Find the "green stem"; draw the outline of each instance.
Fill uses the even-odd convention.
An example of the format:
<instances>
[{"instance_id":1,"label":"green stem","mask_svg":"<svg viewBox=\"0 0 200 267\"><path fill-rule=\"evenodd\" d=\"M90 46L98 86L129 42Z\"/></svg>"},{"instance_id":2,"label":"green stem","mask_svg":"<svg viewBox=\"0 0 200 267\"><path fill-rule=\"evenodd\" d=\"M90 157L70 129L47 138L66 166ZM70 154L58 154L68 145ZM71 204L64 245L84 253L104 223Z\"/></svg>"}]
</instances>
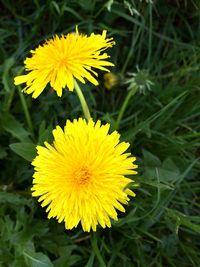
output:
<instances>
[{"instance_id":1,"label":"green stem","mask_svg":"<svg viewBox=\"0 0 200 267\"><path fill-rule=\"evenodd\" d=\"M137 86L136 86L132 88L127 95L125 99L118 115L117 120L115 126L116 131L118 129L122 118L129 102L132 96L134 96L137 91Z\"/></svg>"},{"instance_id":2,"label":"green stem","mask_svg":"<svg viewBox=\"0 0 200 267\"><path fill-rule=\"evenodd\" d=\"M28 108L26 101L22 92L21 93L21 89L18 85L18 91L20 98L21 102L24 112L28 126L32 134L33 134L33 127L32 122Z\"/></svg>"},{"instance_id":3,"label":"green stem","mask_svg":"<svg viewBox=\"0 0 200 267\"><path fill-rule=\"evenodd\" d=\"M77 80L74 80L75 90L79 98L82 108L85 118L88 120L91 118L90 112L86 101L84 96L77 82L75 81Z\"/></svg>"}]
</instances>

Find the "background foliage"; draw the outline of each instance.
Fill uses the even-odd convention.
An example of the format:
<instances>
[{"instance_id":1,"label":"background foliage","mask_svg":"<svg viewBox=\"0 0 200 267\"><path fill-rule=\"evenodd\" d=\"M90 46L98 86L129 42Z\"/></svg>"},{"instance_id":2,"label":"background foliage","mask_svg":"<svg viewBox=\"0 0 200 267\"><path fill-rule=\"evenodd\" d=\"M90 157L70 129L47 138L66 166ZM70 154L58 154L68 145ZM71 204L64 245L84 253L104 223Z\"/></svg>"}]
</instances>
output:
<instances>
[{"instance_id":1,"label":"background foliage","mask_svg":"<svg viewBox=\"0 0 200 267\"><path fill-rule=\"evenodd\" d=\"M1 76L0 105L0 229L0 266L24 267L109 266L134 266L151 267L168 266L196 267L200 266L200 235L199 198L200 184L198 173L200 168L199 155L199 129L200 107L199 103L200 81L200 2L196 0L118 1L82 0L43 1L1 0L0 41L0 72ZM36 47L40 42L56 33L59 34L74 31L76 24L83 33L100 32L104 29L108 30L109 36L113 36L117 43L110 53L116 65L112 70L119 78L120 82L111 91L104 87L103 73L100 74L101 85L97 88L88 83L84 87L84 94L88 100L94 119L99 118L105 122L110 122L113 129L117 126L123 140L131 141L132 153L136 155L139 166L139 174L136 178L135 190L137 197L130 202L126 214L120 214L119 222L114 222L111 229L99 229L95 234L82 232L81 228L66 232L63 225L54 220L47 220L46 213L31 196L30 191L33 169L29 162L35 156L35 144L43 144L44 140L52 141L51 131L58 123L63 126L67 118L72 119L82 115L80 106L75 93L66 92L60 100L52 90L47 90L35 101L30 96L22 94L20 90L13 85L13 77L21 72L24 58L29 55L29 50ZM129 100L125 113L117 125L117 119L127 95L137 85L137 91Z\"/></svg>"}]
</instances>

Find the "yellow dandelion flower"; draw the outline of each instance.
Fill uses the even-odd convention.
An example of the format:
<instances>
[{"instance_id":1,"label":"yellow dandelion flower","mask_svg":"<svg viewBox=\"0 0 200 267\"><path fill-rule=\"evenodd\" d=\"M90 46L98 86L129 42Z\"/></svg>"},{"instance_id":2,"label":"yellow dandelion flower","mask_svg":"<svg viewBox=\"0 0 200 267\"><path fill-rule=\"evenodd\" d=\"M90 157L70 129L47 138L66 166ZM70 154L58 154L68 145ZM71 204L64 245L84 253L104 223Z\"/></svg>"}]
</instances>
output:
<instances>
[{"instance_id":1,"label":"yellow dandelion flower","mask_svg":"<svg viewBox=\"0 0 200 267\"><path fill-rule=\"evenodd\" d=\"M35 49L30 51L32 55L31 58L27 57L24 62L26 71L30 71L27 74L15 77L14 81L15 85L26 83L26 87L22 90L25 92L32 95L33 98L37 98L49 83L52 88L56 91L58 96L62 96L62 89L67 86L70 91L73 91L74 87L74 78L85 84L85 78L95 85L98 85L98 81L93 77L99 75L92 68L108 71L107 66L113 66L115 65L105 60L110 57L107 53L101 53L106 49L113 46L115 43L112 38L106 38L106 32L104 29L101 35L92 33L90 36L80 34L77 28L75 33L70 33L59 37L55 34L54 38L48 40L42 45Z\"/></svg>"},{"instance_id":2,"label":"yellow dandelion flower","mask_svg":"<svg viewBox=\"0 0 200 267\"><path fill-rule=\"evenodd\" d=\"M55 217L60 222L65 221L65 229L71 229L77 226L80 222L84 231L96 230L97 225L100 224L103 228L111 226L110 219L118 220L116 209L125 212L125 210L122 204L127 204L129 200L129 196L136 196L127 186L134 181L124 175L129 175L136 174L137 165L134 165L135 157L132 157L130 153L123 153L129 148L129 143L119 141L120 135L115 131L109 135L109 124L103 125L98 120L95 124L91 118L88 122L80 117L78 120L74 119L73 122L67 121L64 131L58 126L53 130L54 142L52 145L45 142L45 147L37 146L38 154L31 164L36 167L33 179L32 195L39 198L42 207L47 206L48 218Z\"/></svg>"}]
</instances>

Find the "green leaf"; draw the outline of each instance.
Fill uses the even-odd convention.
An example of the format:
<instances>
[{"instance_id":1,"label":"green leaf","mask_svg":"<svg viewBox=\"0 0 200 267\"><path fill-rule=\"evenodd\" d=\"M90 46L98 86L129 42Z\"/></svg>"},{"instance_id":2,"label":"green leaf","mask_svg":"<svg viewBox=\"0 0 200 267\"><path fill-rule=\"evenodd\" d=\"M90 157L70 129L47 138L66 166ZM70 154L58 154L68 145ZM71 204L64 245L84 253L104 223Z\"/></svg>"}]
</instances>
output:
<instances>
[{"instance_id":1,"label":"green leaf","mask_svg":"<svg viewBox=\"0 0 200 267\"><path fill-rule=\"evenodd\" d=\"M162 246L166 253L169 257L173 257L177 254L178 250L178 239L177 235L173 234L168 234L170 235L164 235L162 239Z\"/></svg>"},{"instance_id":2,"label":"green leaf","mask_svg":"<svg viewBox=\"0 0 200 267\"><path fill-rule=\"evenodd\" d=\"M176 182L179 178L180 172L176 165L175 164L172 160L173 159L168 158L163 161L162 168L159 168L159 174L161 179L159 180L166 182Z\"/></svg>"},{"instance_id":3,"label":"green leaf","mask_svg":"<svg viewBox=\"0 0 200 267\"><path fill-rule=\"evenodd\" d=\"M200 233L199 216L189 216L182 213L178 211L172 209L168 209L168 216L177 221L178 225L183 225L188 228L199 234L200 234ZM197 224L191 221L193 220L198 222L198 224Z\"/></svg>"},{"instance_id":4,"label":"green leaf","mask_svg":"<svg viewBox=\"0 0 200 267\"><path fill-rule=\"evenodd\" d=\"M17 121L15 117L13 115L6 113L8 114L2 114L0 118L1 123L4 130L8 132L14 137L15 137L21 141L30 141L30 138L27 137L30 135L29 132L24 129L21 123Z\"/></svg>"},{"instance_id":5,"label":"green leaf","mask_svg":"<svg viewBox=\"0 0 200 267\"><path fill-rule=\"evenodd\" d=\"M40 252L36 253L28 251L29 252L24 251L23 254L27 263L28 266L31 267L53 267L53 265L49 258L44 254Z\"/></svg>"},{"instance_id":6,"label":"green leaf","mask_svg":"<svg viewBox=\"0 0 200 267\"><path fill-rule=\"evenodd\" d=\"M145 165L156 167L160 166L161 164L161 162L158 157L154 155L148 151L147 150L143 150L143 153Z\"/></svg>"},{"instance_id":7,"label":"green leaf","mask_svg":"<svg viewBox=\"0 0 200 267\"><path fill-rule=\"evenodd\" d=\"M18 205L29 205L30 203L28 199L21 196L17 194L6 192L0 192L0 201L1 205L5 204Z\"/></svg>"},{"instance_id":8,"label":"green leaf","mask_svg":"<svg viewBox=\"0 0 200 267\"><path fill-rule=\"evenodd\" d=\"M157 157L148 151L144 150L143 149L144 161L145 169L144 176L147 178L154 180L158 174L160 182L169 183L174 183L179 179L180 173L179 169L178 168L171 158L166 158L161 164L161 162L158 157Z\"/></svg>"},{"instance_id":9,"label":"green leaf","mask_svg":"<svg viewBox=\"0 0 200 267\"><path fill-rule=\"evenodd\" d=\"M9 146L13 152L14 151L17 154L22 157L26 160L31 162L36 156L36 145L32 143L28 143L23 142L19 143L14 143L9 145Z\"/></svg>"},{"instance_id":10,"label":"green leaf","mask_svg":"<svg viewBox=\"0 0 200 267\"><path fill-rule=\"evenodd\" d=\"M13 80L11 80L11 78L9 74L9 72L14 63L14 58L12 57L10 58L8 58L4 63L4 71L2 76L2 80L4 87L7 92L10 92L12 87L14 86Z\"/></svg>"},{"instance_id":11,"label":"green leaf","mask_svg":"<svg viewBox=\"0 0 200 267\"><path fill-rule=\"evenodd\" d=\"M60 14L61 16L61 13L59 5L58 6L57 2L53 1L51 3L52 5L55 9L59 16Z\"/></svg>"},{"instance_id":12,"label":"green leaf","mask_svg":"<svg viewBox=\"0 0 200 267\"><path fill-rule=\"evenodd\" d=\"M52 143L53 139L52 141L52 132L53 128L51 123L46 129L45 121L42 121L42 122L39 129L39 133L38 144L43 144L45 140L46 141L48 141L46 142Z\"/></svg>"}]
</instances>

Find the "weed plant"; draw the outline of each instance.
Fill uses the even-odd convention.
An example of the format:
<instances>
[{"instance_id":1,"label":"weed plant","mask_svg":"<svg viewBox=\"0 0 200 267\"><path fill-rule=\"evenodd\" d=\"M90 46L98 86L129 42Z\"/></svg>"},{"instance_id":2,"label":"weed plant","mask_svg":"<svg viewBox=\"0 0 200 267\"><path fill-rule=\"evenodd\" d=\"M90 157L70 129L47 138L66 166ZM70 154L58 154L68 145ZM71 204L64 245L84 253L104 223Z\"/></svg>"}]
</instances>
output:
<instances>
[{"instance_id":1,"label":"weed plant","mask_svg":"<svg viewBox=\"0 0 200 267\"><path fill-rule=\"evenodd\" d=\"M0 218L0 267L64 267L68 266L87 267L196 267L200 266L200 182L199 177L200 163L199 159L200 77L200 0L115 1L81 0L43 1L1 0L0 21L0 73L1 77L0 92ZM83 89L94 118L110 123L112 128L120 132L123 140L130 142L133 154L137 156L137 162L139 169L134 190L138 196L131 200L126 213L119 215L119 222L113 222L111 229L100 229L95 233L84 233L80 228L70 231L65 231L63 223L59 224L54 219L48 220L45 212L32 197L30 191L33 171L30 162L35 155L35 145L52 140L52 130L57 124L64 126L66 120L82 116L81 108L76 95L66 90L62 98L58 98L52 90L45 90L38 99L33 100L30 95L23 94L20 87L15 87L12 78L22 72L23 61L30 51L45 39L57 34L67 33L75 30L76 24L82 33L101 32L103 28L115 39L116 45L112 50L112 61L116 64L112 71L118 78L118 82L110 91L105 88L103 72L100 77L100 86L96 87L87 82Z\"/></svg>"}]
</instances>

